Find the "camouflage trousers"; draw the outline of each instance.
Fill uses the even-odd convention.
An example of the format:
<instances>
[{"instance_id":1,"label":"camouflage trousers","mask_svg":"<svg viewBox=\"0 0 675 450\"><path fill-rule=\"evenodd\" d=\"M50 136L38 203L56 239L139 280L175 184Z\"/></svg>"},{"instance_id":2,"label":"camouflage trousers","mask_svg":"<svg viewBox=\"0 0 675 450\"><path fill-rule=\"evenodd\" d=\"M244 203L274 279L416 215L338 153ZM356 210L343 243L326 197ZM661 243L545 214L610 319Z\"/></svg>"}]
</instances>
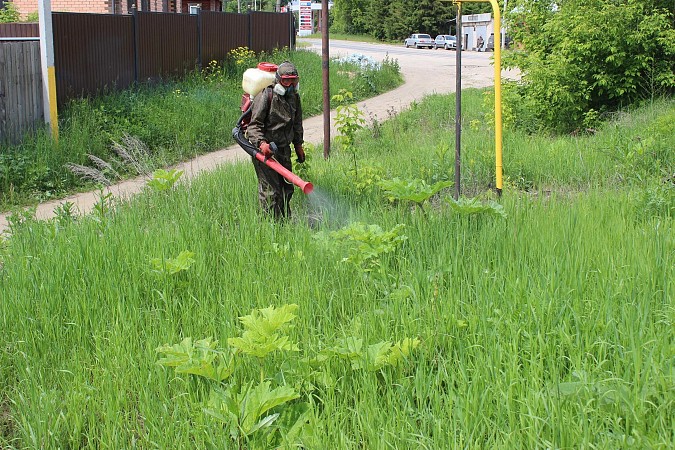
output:
<instances>
[{"instance_id":1,"label":"camouflage trousers","mask_svg":"<svg viewBox=\"0 0 675 450\"><path fill-rule=\"evenodd\" d=\"M276 219L289 219L291 216L290 201L294 191L294 185L263 163L253 157L253 163L258 180L258 197L260 205L263 211L271 215ZM275 155L274 159L287 169L291 171L292 167L290 152L290 147L280 147Z\"/></svg>"}]
</instances>

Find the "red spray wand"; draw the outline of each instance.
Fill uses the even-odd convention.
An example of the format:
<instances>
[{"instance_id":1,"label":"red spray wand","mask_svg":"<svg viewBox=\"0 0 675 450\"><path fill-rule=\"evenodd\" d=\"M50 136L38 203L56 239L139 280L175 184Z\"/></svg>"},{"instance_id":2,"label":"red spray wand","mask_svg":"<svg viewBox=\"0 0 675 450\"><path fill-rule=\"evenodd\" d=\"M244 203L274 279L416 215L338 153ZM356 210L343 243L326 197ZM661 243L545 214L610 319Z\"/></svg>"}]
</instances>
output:
<instances>
[{"instance_id":1,"label":"red spray wand","mask_svg":"<svg viewBox=\"0 0 675 450\"><path fill-rule=\"evenodd\" d=\"M303 180L292 172L284 167L278 162L271 158L265 158L261 151L251 144L243 134L239 123L233 130L233 137L242 148L246 152L253 157L262 162L287 180L300 188L304 194L308 194L313 191L313 187L312 183ZM269 144L275 154L277 148L274 143Z\"/></svg>"}]
</instances>

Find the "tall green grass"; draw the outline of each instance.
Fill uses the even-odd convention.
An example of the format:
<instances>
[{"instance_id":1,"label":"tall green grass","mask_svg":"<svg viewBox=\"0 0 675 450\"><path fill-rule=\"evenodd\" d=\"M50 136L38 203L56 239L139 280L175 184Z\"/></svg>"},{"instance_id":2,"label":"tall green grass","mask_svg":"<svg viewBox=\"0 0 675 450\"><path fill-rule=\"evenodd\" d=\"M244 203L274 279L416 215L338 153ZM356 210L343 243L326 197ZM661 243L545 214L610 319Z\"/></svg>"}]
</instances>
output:
<instances>
[{"instance_id":1,"label":"tall green grass","mask_svg":"<svg viewBox=\"0 0 675 450\"><path fill-rule=\"evenodd\" d=\"M674 110L672 102L660 103L623 119L633 127L612 123L594 136L558 139L507 134L504 154L506 182L501 202L509 218L456 215L437 197L424 210L387 202L373 180L383 178L452 179L452 164L439 156L455 134L447 121L453 96L432 97L359 136L359 175L352 173L353 159L336 148L329 162L320 158L320 149L308 149L308 177L317 188L311 196L294 195L292 222L278 225L257 212L255 172L247 162L224 167L167 193L147 192L116 206L113 212L74 220L63 214L53 221L16 223L2 251L0 314L0 445L13 448L235 448L223 426L202 412L211 387L204 381L156 366L158 345L212 336L223 344L238 332L238 317L270 305L299 304L298 318L290 335L301 347L300 357L309 357L342 337L356 336L368 343L419 336L422 343L403 367L371 372L349 370L348 363L332 360L325 369L334 382L299 380L283 368L291 356L262 361L264 374L284 373L286 382L314 385L317 448L671 448L674 440L673 311L675 247L673 183L651 169L633 174L603 153L611 145L626 148ZM344 262L316 238L320 231L330 232L357 221L378 225L387 230L404 223L407 242L394 254L381 257L381 272L369 275ZM468 91L465 96L465 188L485 194L493 161L490 125L470 127L469 122L483 118L482 92ZM174 258L184 249L195 253L195 265L173 278L152 273L150 258ZM255 361L241 360L240 376L259 380L261 369ZM660 188L664 207L653 209L639 193ZM654 133L650 136L661 146L673 141L672 135Z\"/></svg>"},{"instance_id":2,"label":"tall green grass","mask_svg":"<svg viewBox=\"0 0 675 450\"><path fill-rule=\"evenodd\" d=\"M280 62L292 59L301 74L301 93L305 118L322 112L322 79L320 55L307 51L282 51L259 55L238 49L225 61L209 64L203 71L191 73L183 79L142 84L120 92L108 92L98 97L71 101L61 112L59 142L55 144L43 130L27 137L17 146L0 145L0 211L6 210L94 187L91 181L80 179L65 167L69 163L95 167L87 155L92 155L112 163L120 158L110 149L114 143L123 141L125 135L133 136L147 146L150 167L162 167L233 144L231 131L240 115L242 73L260 61ZM402 81L396 60L387 60L381 67L362 70L351 64L332 63L330 67L331 90L347 89L362 99L387 91L399 85ZM116 165L122 177L136 174L127 168ZM357 74L350 78L346 72Z\"/></svg>"}]
</instances>

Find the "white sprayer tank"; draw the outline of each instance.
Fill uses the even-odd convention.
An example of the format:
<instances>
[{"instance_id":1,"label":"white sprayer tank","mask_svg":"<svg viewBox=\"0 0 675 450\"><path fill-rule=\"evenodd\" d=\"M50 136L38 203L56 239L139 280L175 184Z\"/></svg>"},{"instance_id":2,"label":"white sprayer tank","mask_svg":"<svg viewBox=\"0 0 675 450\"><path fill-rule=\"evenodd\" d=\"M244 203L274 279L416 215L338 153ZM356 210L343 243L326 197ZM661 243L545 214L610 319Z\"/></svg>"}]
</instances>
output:
<instances>
[{"instance_id":1,"label":"white sprayer tank","mask_svg":"<svg viewBox=\"0 0 675 450\"><path fill-rule=\"evenodd\" d=\"M250 68L245 71L243 75L242 86L243 90L252 97L256 95L266 87L275 83L275 74L278 66L274 64L266 62L260 62L256 68Z\"/></svg>"}]
</instances>

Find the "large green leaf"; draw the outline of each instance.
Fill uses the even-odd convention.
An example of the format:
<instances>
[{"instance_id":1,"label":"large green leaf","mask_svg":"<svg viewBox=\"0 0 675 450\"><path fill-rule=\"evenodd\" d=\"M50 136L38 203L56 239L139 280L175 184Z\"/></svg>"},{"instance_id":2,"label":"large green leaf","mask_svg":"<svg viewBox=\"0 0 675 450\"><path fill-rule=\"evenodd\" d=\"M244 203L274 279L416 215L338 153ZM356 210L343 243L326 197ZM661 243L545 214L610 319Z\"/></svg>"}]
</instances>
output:
<instances>
[{"instance_id":1,"label":"large green leaf","mask_svg":"<svg viewBox=\"0 0 675 450\"><path fill-rule=\"evenodd\" d=\"M272 306L263 309L255 310L252 314L238 318L245 328L241 337L229 338L228 344L244 353L262 358L275 351L281 350L290 351L299 351L297 344L293 343L285 333L291 327L290 322L297 317L294 313L299 307L295 303L277 308Z\"/></svg>"},{"instance_id":2,"label":"large green leaf","mask_svg":"<svg viewBox=\"0 0 675 450\"><path fill-rule=\"evenodd\" d=\"M232 363L231 355L217 349L218 340L212 342L210 337L193 343L192 338L189 337L184 339L181 343L172 345L166 344L157 348L156 353L162 353L166 356L158 360L156 364L175 368L176 373L192 374L215 380L219 382L224 380L232 374L234 367Z\"/></svg>"},{"instance_id":3,"label":"large green leaf","mask_svg":"<svg viewBox=\"0 0 675 450\"><path fill-rule=\"evenodd\" d=\"M491 202L484 203L475 198L468 199L464 198L460 198L459 200L455 200L449 197L446 201L453 211L459 214L467 215L476 214L488 214L502 217L506 219L507 215L502 205L498 203L490 201Z\"/></svg>"},{"instance_id":4,"label":"large green leaf","mask_svg":"<svg viewBox=\"0 0 675 450\"><path fill-rule=\"evenodd\" d=\"M248 436L261 429L270 427L275 420L279 417L279 413L264 415L269 411L274 408L299 397L298 393L292 388L288 386L282 386L272 389L270 381L264 381L254 387L250 383L242 387L237 393L230 389L213 389L208 406L204 411L215 418L231 425L234 420L238 429L243 435ZM230 434L237 435L232 429Z\"/></svg>"},{"instance_id":5,"label":"large green leaf","mask_svg":"<svg viewBox=\"0 0 675 450\"><path fill-rule=\"evenodd\" d=\"M450 186L454 183L450 181L440 181L432 185L428 185L425 181L420 179L406 180L402 180L398 178L388 180L383 180L378 183L387 196L390 201L399 200L406 200L420 204L426 202L433 196L445 188Z\"/></svg>"}]
</instances>

